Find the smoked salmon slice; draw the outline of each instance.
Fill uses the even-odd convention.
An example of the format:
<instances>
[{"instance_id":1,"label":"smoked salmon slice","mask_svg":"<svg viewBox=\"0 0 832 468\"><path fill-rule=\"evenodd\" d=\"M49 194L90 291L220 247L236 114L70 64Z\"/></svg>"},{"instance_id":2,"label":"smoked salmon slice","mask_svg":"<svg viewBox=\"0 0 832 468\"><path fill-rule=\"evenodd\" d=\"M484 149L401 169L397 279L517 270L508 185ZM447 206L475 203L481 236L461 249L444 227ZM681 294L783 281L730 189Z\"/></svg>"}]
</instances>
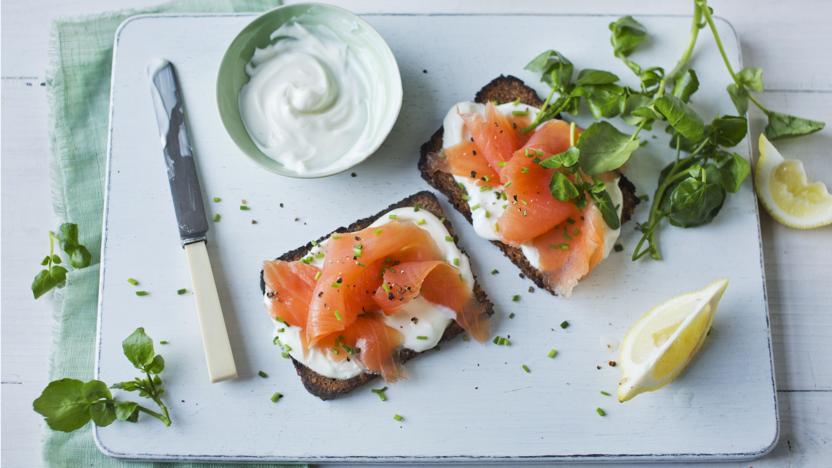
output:
<instances>
[{"instance_id":1,"label":"smoked salmon slice","mask_svg":"<svg viewBox=\"0 0 832 468\"><path fill-rule=\"evenodd\" d=\"M500 113L492 103L488 103L486 106L485 117L477 113L466 114L462 116L466 127L474 143L491 168L495 171L499 171L501 163L509 160L516 149L522 146L526 138L522 131L523 125Z\"/></svg>"},{"instance_id":2,"label":"smoked salmon slice","mask_svg":"<svg viewBox=\"0 0 832 468\"><path fill-rule=\"evenodd\" d=\"M306 327L309 305L316 282L316 276L319 272L319 268L300 262L287 262L278 260L264 262L263 270L264 281L269 287L270 302L269 311L272 318L281 320L293 326Z\"/></svg>"},{"instance_id":3,"label":"smoked salmon slice","mask_svg":"<svg viewBox=\"0 0 832 468\"><path fill-rule=\"evenodd\" d=\"M474 143L469 139L455 146L445 150L445 160L447 164L447 171L453 174L468 177L476 180L479 185L485 185L494 186L499 185L500 181L497 172L493 169Z\"/></svg>"},{"instance_id":4,"label":"smoked salmon slice","mask_svg":"<svg viewBox=\"0 0 832 468\"><path fill-rule=\"evenodd\" d=\"M432 303L447 307L455 313L456 321L470 336L479 341L485 341L489 335L487 315L471 292L469 287L460 275L458 270L444 261L422 261L403 263L385 270L382 284L375 294L376 301L385 313L394 312L416 297L420 295Z\"/></svg>"},{"instance_id":5,"label":"smoked salmon slice","mask_svg":"<svg viewBox=\"0 0 832 468\"><path fill-rule=\"evenodd\" d=\"M403 336L396 330L386 325L381 314L376 313L359 316L341 335L345 342L353 343L353 348L362 364L370 371L379 374L388 382L393 382L404 376L398 354L398 350L403 342Z\"/></svg>"}]
</instances>

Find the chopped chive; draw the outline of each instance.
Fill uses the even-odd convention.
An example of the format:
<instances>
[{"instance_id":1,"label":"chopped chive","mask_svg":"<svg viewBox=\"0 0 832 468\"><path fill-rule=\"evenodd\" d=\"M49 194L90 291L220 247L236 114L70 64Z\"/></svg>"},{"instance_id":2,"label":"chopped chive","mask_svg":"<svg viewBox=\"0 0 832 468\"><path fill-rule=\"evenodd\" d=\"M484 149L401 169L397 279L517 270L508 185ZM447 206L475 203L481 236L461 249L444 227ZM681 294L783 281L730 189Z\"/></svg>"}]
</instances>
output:
<instances>
[{"instance_id":1,"label":"chopped chive","mask_svg":"<svg viewBox=\"0 0 832 468\"><path fill-rule=\"evenodd\" d=\"M276 335L273 339L273 344L277 346L281 346L280 338L277 336Z\"/></svg>"},{"instance_id":2,"label":"chopped chive","mask_svg":"<svg viewBox=\"0 0 832 468\"><path fill-rule=\"evenodd\" d=\"M316 240L312 240L310 243L313 247L318 245L318 242Z\"/></svg>"},{"instance_id":3,"label":"chopped chive","mask_svg":"<svg viewBox=\"0 0 832 468\"><path fill-rule=\"evenodd\" d=\"M357 244L353 246L353 256L356 258L361 256L363 252L363 245L361 244Z\"/></svg>"},{"instance_id":4,"label":"chopped chive","mask_svg":"<svg viewBox=\"0 0 832 468\"><path fill-rule=\"evenodd\" d=\"M419 203L415 203L413 206L414 212L419 212L422 207L423 206Z\"/></svg>"},{"instance_id":5,"label":"chopped chive","mask_svg":"<svg viewBox=\"0 0 832 468\"><path fill-rule=\"evenodd\" d=\"M452 236L448 235L446 235L445 238L445 240L449 242L453 242L454 240Z\"/></svg>"},{"instance_id":6,"label":"chopped chive","mask_svg":"<svg viewBox=\"0 0 832 468\"><path fill-rule=\"evenodd\" d=\"M547 356L550 358L555 358L558 354L558 350L554 348L553 348L548 352Z\"/></svg>"},{"instance_id":7,"label":"chopped chive","mask_svg":"<svg viewBox=\"0 0 832 468\"><path fill-rule=\"evenodd\" d=\"M217 203L221 202L222 199L219 197L213 197L213 202Z\"/></svg>"},{"instance_id":8,"label":"chopped chive","mask_svg":"<svg viewBox=\"0 0 832 468\"><path fill-rule=\"evenodd\" d=\"M531 373L531 371L529 367L525 364L522 364L521 367L526 373Z\"/></svg>"},{"instance_id":9,"label":"chopped chive","mask_svg":"<svg viewBox=\"0 0 832 468\"><path fill-rule=\"evenodd\" d=\"M569 248L569 244L567 243L560 243L558 246L559 249L564 250L568 250Z\"/></svg>"},{"instance_id":10,"label":"chopped chive","mask_svg":"<svg viewBox=\"0 0 832 468\"><path fill-rule=\"evenodd\" d=\"M213 218L212 216L212 221L215 222L219 222L221 220L221 216L218 212L217 214L214 214Z\"/></svg>"},{"instance_id":11,"label":"chopped chive","mask_svg":"<svg viewBox=\"0 0 832 468\"><path fill-rule=\"evenodd\" d=\"M460 264L460 259L458 258L454 258L453 261L453 265L458 267Z\"/></svg>"},{"instance_id":12,"label":"chopped chive","mask_svg":"<svg viewBox=\"0 0 832 468\"><path fill-rule=\"evenodd\" d=\"M616 252L620 252L624 250L623 244L617 243L614 246L614 251Z\"/></svg>"},{"instance_id":13,"label":"chopped chive","mask_svg":"<svg viewBox=\"0 0 832 468\"><path fill-rule=\"evenodd\" d=\"M402 422L404 419L404 417L398 414L395 414L393 417L394 420L398 422Z\"/></svg>"},{"instance_id":14,"label":"chopped chive","mask_svg":"<svg viewBox=\"0 0 832 468\"><path fill-rule=\"evenodd\" d=\"M183 295L187 293L187 289L185 288L181 288L177 290L177 294L179 295Z\"/></svg>"},{"instance_id":15,"label":"chopped chive","mask_svg":"<svg viewBox=\"0 0 832 468\"><path fill-rule=\"evenodd\" d=\"M139 285L139 281L133 278L128 278L127 281L130 284L134 286L135 286Z\"/></svg>"},{"instance_id":16,"label":"chopped chive","mask_svg":"<svg viewBox=\"0 0 832 468\"><path fill-rule=\"evenodd\" d=\"M495 338L491 341L495 344L501 346L510 346L511 342L508 338L499 336L495 336Z\"/></svg>"},{"instance_id":17,"label":"chopped chive","mask_svg":"<svg viewBox=\"0 0 832 468\"><path fill-rule=\"evenodd\" d=\"M528 110L513 110L512 113L513 116L523 116L528 115Z\"/></svg>"},{"instance_id":18,"label":"chopped chive","mask_svg":"<svg viewBox=\"0 0 832 468\"><path fill-rule=\"evenodd\" d=\"M562 321L560 325L561 328L564 329L568 328L570 325L568 321Z\"/></svg>"},{"instance_id":19,"label":"chopped chive","mask_svg":"<svg viewBox=\"0 0 832 468\"><path fill-rule=\"evenodd\" d=\"M484 192L487 191L492 190L492 187L487 185L482 185L484 186L480 186L480 192Z\"/></svg>"},{"instance_id":20,"label":"chopped chive","mask_svg":"<svg viewBox=\"0 0 832 468\"><path fill-rule=\"evenodd\" d=\"M384 231L380 228L378 228L374 230L374 234L377 235L379 235Z\"/></svg>"},{"instance_id":21,"label":"chopped chive","mask_svg":"<svg viewBox=\"0 0 832 468\"><path fill-rule=\"evenodd\" d=\"M505 161L501 161L497 162L498 167L505 167L508 163Z\"/></svg>"},{"instance_id":22,"label":"chopped chive","mask_svg":"<svg viewBox=\"0 0 832 468\"><path fill-rule=\"evenodd\" d=\"M385 282L381 284L383 285L382 286L383 290L389 294L391 291L391 287L389 283Z\"/></svg>"},{"instance_id":23,"label":"chopped chive","mask_svg":"<svg viewBox=\"0 0 832 468\"><path fill-rule=\"evenodd\" d=\"M598 407L596 408L596 412L598 415L603 417L607 415L607 413L602 408Z\"/></svg>"},{"instance_id":24,"label":"chopped chive","mask_svg":"<svg viewBox=\"0 0 832 468\"><path fill-rule=\"evenodd\" d=\"M390 214L388 217L389 219L396 220L398 219L398 216L394 214Z\"/></svg>"},{"instance_id":25,"label":"chopped chive","mask_svg":"<svg viewBox=\"0 0 832 468\"><path fill-rule=\"evenodd\" d=\"M601 392L600 390L600 394L606 396L611 396L611 394L607 392L602 390Z\"/></svg>"},{"instance_id":26,"label":"chopped chive","mask_svg":"<svg viewBox=\"0 0 832 468\"><path fill-rule=\"evenodd\" d=\"M145 296L149 295L149 292L144 290L139 290L135 292L136 296Z\"/></svg>"},{"instance_id":27,"label":"chopped chive","mask_svg":"<svg viewBox=\"0 0 832 468\"><path fill-rule=\"evenodd\" d=\"M515 313L511 312L513 313L510 313L508 317L509 319L513 319L515 317Z\"/></svg>"},{"instance_id":28,"label":"chopped chive","mask_svg":"<svg viewBox=\"0 0 832 468\"><path fill-rule=\"evenodd\" d=\"M512 297L512 301L515 302L519 302L521 298L520 295L513 295Z\"/></svg>"},{"instance_id":29,"label":"chopped chive","mask_svg":"<svg viewBox=\"0 0 832 468\"><path fill-rule=\"evenodd\" d=\"M342 321L342 317L338 310L335 310L334 313L335 318L339 321Z\"/></svg>"},{"instance_id":30,"label":"chopped chive","mask_svg":"<svg viewBox=\"0 0 832 468\"><path fill-rule=\"evenodd\" d=\"M493 275L495 275L499 274L499 270L495 269L494 269L489 272Z\"/></svg>"},{"instance_id":31,"label":"chopped chive","mask_svg":"<svg viewBox=\"0 0 832 468\"><path fill-rule=\"evenodd\" d=\"M321 259L325 257L325 256L324 252L320 251L316 253L315 256L316 259Z\"/></svg>"},{"instance_id":32,"label":"chopped chive","mask_svg":"<svg viewBox=\"0 0 832 468\"><path fill-rule=\"evenodd\" d=\"M258 376L260 376L262 378L268 378L268 374L265 372L261 370L258 371Z\"/></svg>"},{"instance_id":33,"label":"chopped chive","mask_svg":"<svg viewBox=\"0 0 832 468\"><path fill-rule=\"evenodd\" d=\"M240 205L239 209L242 211L249 211L250 209L251 208L247 205Z\"/></svg>"},{"instance_id":34,"label":"chopped chive","mask_svg":"<svg viewBox=\"0 0 832 468\"><path fill-rule=\"evenodd\" d=\"M165 345L169 344L169 341L167 340L159 340L159 344L161 345Z\"/></svg>"},{"instance_id":35,"label":"chopped chive","mask_svg":"<svg viewBox=\"0 0 832 468\"><path fill-rule=\"evenodd\" d=\"M426 224L426 220L424 219L419 219L416 224L419 225L424 225Z\"/></svg>"},{"instance_id":36,"label":"chopped chive","mask_svg":"<svg viewBox=\"0 0 832 468\"><path fill-rule=\"evenodd\" d=\"M283 396L282 393L278 392L276 392L271 396L270 400L274 403L278 402Z\"/></svg>"},{"instance_id":37,"label":"chopped chive","mask_svg":"<svg viewBox=\"0 0 832 468\"><path fill-rule=\"evenodd\" d=\"M285 332L285 328L281 327L276 330L278 333L282 333Z\"/></svg>"},{"instance_id":38,"label":"chopped chive","mask_svg":"<svg viewBox=\"0 0 832 468\"><path fill-rule=\"evenodd\" d=\"M314 278L316 280L320 279L320 278L322 274L320 270L315 273Z\"/></svg>"},{"instance_id":39,"label":"chopped chive","mask_svg":"<svg viewBox=\"0 0 832 468\"><path fill-rule=\"evenodd\" d=\"M334 288L340 288L341 284L342 284L343 280L342 278L338 278L335 282L332 283L331 287Z\"/></svg>"},{"instance_id":40,"label":"chopped chive","mask_svg":"<svg viewBox=\"0 0 832 468\"><path fill-rule=\"evenodd\" d=\"M529 168L524 166L523 168L522 166L520 170L522 174L523 172L524 174L529 172Z\"/></svg>"},{"instance_id":41,"label":"chopped chive","mask_svg":"<svg viewBox=\"0 0 832 468\"><path fill-rule=\"evenodd\" d=\"M420 340L428 340L428 336L420 335L415 337L417 338L415 339Z\"/></svg>"},{"instance_id":42,"label":"chopped chive","mask_svg":"<svg viewBox=\"0 0 832 468\"><path fill-rule=\"evenodd\" d=\"M387 401L388 399L385 393L388 388L389 387L385 387L377 389L371 389L371 392L377 395L381 401Z\"/></svg>"},{"instance_id":43,"label":"chopped chive","mask_svg":"<svg viewBox=\"0 0 832 468\"><path fill-rule=\"evenodd\" d=\"M491 214L489 210L485 210L485 216L487 219L491 217Z\"/></svg>"},{"instance_id":44,"label":"chopped chive","mask_svg":"<svg viewBox=\"0 0 832 468\"><path fill-rule=\"evenodd\" d=\"M471 208L472 211L479 209L482 206L479 204L474 204L476 205L472 205Z\"/></svg>"}]
</instances>

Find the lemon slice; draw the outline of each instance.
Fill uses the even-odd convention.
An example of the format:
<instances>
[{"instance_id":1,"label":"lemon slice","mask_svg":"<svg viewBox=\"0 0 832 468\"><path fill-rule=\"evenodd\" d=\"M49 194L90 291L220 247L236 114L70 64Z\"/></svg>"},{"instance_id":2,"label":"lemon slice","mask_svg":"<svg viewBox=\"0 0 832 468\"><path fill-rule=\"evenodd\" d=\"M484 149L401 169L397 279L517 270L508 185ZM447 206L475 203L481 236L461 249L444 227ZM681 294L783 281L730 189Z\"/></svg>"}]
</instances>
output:
<instances>
[{"instance_id":1,"label":"lemon slice","mask_svg":"<svg viewBox=\"0 0 832 468\"><path fill-rule=\"evenodd\" d=\"M809 229L832 224L832 197L823 182L809 183L802 162L794 159L785 159L762 133L759 138L759 156L755 168L755 186L757 195L767 212L780 223L793 228L802 229Z\"/></svg>"},{"instance_id":2,"label":"lemon slice","mask_svg":"<svg viewBox=\"0 0 832 468\"><path fill-rule=\"evenodd\" d=\"M622 377L619 383L617 396L620 402L626 401L641 393L656 390L673 381L686 367L700 348L710 328L719 302L728 284L728 279L720 279L700 290L675 297L650 310L631 327L622 342L618 362L622 371Z\"/></svg>"}]
</instances>

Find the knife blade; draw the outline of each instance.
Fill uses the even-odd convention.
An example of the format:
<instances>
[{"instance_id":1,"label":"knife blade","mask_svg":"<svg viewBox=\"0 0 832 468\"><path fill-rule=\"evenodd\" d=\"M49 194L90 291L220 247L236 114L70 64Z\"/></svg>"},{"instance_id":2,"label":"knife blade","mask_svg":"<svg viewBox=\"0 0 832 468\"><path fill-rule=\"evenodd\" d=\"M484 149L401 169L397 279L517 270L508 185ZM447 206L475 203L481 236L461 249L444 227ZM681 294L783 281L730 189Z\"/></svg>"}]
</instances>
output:
<instances>
[{"instance_id":1,"label":"knife blade","mask_svg":"<svg viewBox=\"0 0 832 468\"><path fill-rule=\"evenodd\" d=\"M186 115L182 96L174 67L169 61L162 61L148 67L155 112L160 133L164 158L181 241L189 266L210 382L216 382L236 377L237 373L220 302L207 250L207 239L208 225L191 143L186 124Z\"/></svg>"}]
</instances>

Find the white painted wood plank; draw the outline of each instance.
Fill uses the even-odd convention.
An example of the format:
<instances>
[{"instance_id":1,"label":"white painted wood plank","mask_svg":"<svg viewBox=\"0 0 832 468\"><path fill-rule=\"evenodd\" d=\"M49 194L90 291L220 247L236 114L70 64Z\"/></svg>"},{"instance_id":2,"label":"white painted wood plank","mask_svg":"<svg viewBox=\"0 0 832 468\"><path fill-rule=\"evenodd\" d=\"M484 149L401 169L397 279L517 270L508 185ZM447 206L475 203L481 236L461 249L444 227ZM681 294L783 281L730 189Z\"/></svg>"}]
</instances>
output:
<instances>
[{"instance_id":1,"label":"white painted wood plank","mask_svg":"<svg viewBox=\"0 0 832 468\"><path fill-rule=\"evenodd\" d=\"M772 89L832 89L832 63L819 55L819 45L828 44L832 38L832 31L827 22L832 13L832 3L821 0L804 0L799 3L776 0L759 0L751 6L745 2L719 0L710 2L718 15L724 17L734 25L741 37L747 64L764 67L768 87ZM15 52L3 56L3 76L41 76L47 64L46 52L50 24L53 19L115 8L113 2L105 0L69 0L60 2L43 0L36 2L3 2L2 33L4 49ZM359 11L383 11L391 9L410 12L442 12L465 11L492 12L532 12L646 14L690 14L692 1L673 1L603 0L591 2L542 2L534 0L514 0L509 4L495 0L481 1L477 0L398 2L393 6L383 0L335 0L330 3L340 4ZM124 7L136 7L158 4L158 0L132 0L119 3Z\"/></svg>"}]
</instances>

